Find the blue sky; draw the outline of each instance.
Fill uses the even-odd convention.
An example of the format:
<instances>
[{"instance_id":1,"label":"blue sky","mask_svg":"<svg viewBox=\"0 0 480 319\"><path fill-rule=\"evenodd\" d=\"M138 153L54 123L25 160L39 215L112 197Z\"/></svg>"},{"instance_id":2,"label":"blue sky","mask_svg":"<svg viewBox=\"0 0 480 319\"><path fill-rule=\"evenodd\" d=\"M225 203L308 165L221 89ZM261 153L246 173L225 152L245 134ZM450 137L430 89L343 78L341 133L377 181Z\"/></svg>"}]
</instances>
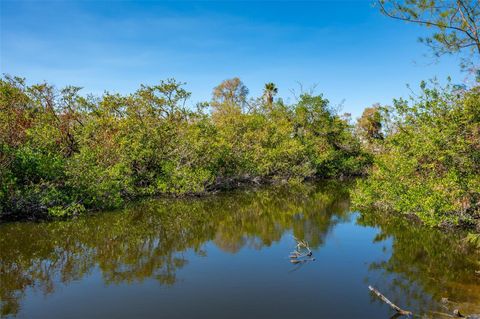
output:
<instances>
[{"instance_id":1,"label":"blue sky","mask_svg":"<svg viewBox=\"0 0 480 319\"><path fill-rule=\"evenodd\" d=\"M292 103L291 89L299 91L299 82L306 88L316 85L316 92L322 93L335 105L343 104L342 111L359 116L364 108L376 102L389 104L393 98L409 95L406 84L416 87L420 81L436 77L443 80L450 75L454 82L463 82L465 75L459 72L459 60L454 57L443 57L436 63L428 49L417 40L419 36L430 30L389 19L381 15L370 1L263 1L32 1L0 0L0 72L26 77L29 83L45 80L60 87L69 84L83 87L83 93L101 94L104 90L123 93L133 92L141 83L154 84L162 79L173 77L187 83L187 89L192 91L192 103L210 98L213 87L225 79L238 75L249 88L252 96L260 95L264 83L272 81L279 87L279 96Z\"/></svg>"}]
</instances>

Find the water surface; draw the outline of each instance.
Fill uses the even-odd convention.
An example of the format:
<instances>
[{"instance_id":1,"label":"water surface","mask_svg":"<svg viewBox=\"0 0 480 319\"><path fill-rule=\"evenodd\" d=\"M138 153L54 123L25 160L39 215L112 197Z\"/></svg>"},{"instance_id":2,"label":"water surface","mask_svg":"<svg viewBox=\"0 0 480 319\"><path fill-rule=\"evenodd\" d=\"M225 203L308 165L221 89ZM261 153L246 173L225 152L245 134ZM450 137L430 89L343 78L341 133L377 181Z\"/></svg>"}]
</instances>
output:
<instances>
[{"instance_id":1,"label":"water surface","mask_svg":"<svg viewBox=\"0 0 480 319\"><path fill-rule=\"evenodd\" d=\"M0 308L2 316L24 318L322 318L388 318L394 314L387 306L369 294L367 286L372 284L398 305L419 314L434 310L443 311L440 300L447 297L465 312L480 312L480 277L474 271L480 269L480 256L456 234L447 234L422 227L406 219L392 219L380 214L352 212L349 207L348 190L340 183L322 183L236 191L202 198L149 200L120 211L104 213L65 222L33 223L13 223L0 225ZM288 257L295 244L293 236L308 241L316 260L298 265L290 264Z\"/></svg>"}]
</instances>

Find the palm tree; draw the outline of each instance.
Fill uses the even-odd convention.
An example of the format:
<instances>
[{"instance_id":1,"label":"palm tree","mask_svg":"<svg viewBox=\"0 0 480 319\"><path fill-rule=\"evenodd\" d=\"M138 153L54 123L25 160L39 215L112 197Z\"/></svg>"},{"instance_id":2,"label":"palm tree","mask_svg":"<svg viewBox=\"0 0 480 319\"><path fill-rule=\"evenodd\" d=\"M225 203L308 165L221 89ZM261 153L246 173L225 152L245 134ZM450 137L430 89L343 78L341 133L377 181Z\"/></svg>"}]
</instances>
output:
<instances>
[{"instance_id":1,"label":"palm tree","mask_svg":"<svg viewBox=\"0 0 480 319\"><path fill-rule=\"evenodd\" d=\"M274 97L278 92L278 89L274 83L270 82L271 83L266 83L264 89L264 95L267 105L272 106Z\"/></svg>"}]
</instances>

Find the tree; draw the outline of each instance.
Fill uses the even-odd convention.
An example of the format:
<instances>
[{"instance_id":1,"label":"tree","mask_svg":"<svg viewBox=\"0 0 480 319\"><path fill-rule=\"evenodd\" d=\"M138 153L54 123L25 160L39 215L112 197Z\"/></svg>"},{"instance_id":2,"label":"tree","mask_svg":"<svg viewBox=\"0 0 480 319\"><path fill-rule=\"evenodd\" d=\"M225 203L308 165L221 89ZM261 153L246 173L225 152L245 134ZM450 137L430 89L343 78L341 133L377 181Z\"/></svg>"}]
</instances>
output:
<instances>
[{"instance_id":1,"label":"tree","mask_svg":"<svg viewBox=\"0 0 480 319\"><path fill-rule=\"evenodd\" d=\"M480 56L480 38L479 34L480 20L480 7L477 0L472 1L460 0L408 0L404 1L396 0L378 0L378 4L382 13L391 18L421 25L428 27L432 27L436 29L435 33L430 37L419 39L432 48L435 55L438 56L448 53L458 53L465 50L469 52L471 56Z\"/></svg>"},{"instance_id":2,"label":"tree","mask_svg":"<svg viewBox=\"0 0 480 319\"><path fill-rule=\"evenodd\" d=\"M264 88L264 92L263 94L267 105L270 106L273 104L273 100L275 95L278 93L278 89L274 83L272 82L268 82L270 83L266 83Z\"/></svg>"},{"instance_id":3,"label":"tree","mask_svg":"<svg viewBox=\"0 0 480 319\"><path fill-rule=\"evenodd\" d=\"M374 155L374 162L368 178L359 182L352 198L356 208L379 208L385 211L418 216L425 224L433 226L458 225L476 227L480 230L478 215L480 208L480 180L477 175L480 170L480 111L478 107L480 99L480 88L476 87L459 95L449 86L444 88L437 85L430 87L422 82L420 94L409 101L403 99L395 100L390 114L393 128L382 142L382 151Z\"/></svg>"},{"instance_id":4,"label":"tree","mask_svg":"<svg viewBox=\"0 0 480 319\"><path fill-rule=\"evenodd\" d=\"M249 92L248 89L238 77L233 78L225 80L223 82L213 89L213 105L228 104L231 106L236 105L243 107L246 102L246 98Z\"/></svg>"},{"instance_id":5,"label":"tree","mask_svg":"<svg viewBox=\"0 0 480 319\"><path fill-rule=\"evenodd\" d=\"M382 116L380 108L382 108L378 105L374 105L371 107L369 107L364 110L361 117L358 119L356 127L358 133L361 139L368 143L370 143L376 140L382 140L384 137L382 131Z\"/></svg>"},{"instance_id":6,"label":"tree","mask_svg":"<svg viewBox=\"0 0 480 319\"><path fill-rule=\"evenodd\" d=\"M243 109L249 89L237 78L226 80L214 89L211 113L203 112L204 104L198 104L198 111L190 110L184 105L191 94L183 88L184 83L169 79L154 86L142 86L133 93L124 95L106 93L98 97L79 95L79 88L69 87L59 90L47 83L26 85L24 79L0 76L0 219L33 218L64 218L82 214L85 210L112 209L136 198L165 194L176 195L199 194L225 187L233 187L239 181L261 182L291 180L299 181L312 176L325 177L353 175L362 171L364 160L349 124L334 112L325 98L303 93L297 104L287 105L278 100L272 112L266 111L267 105L260 100L268 96L267 102L272 103L277 89L273 83L266 84L264 96L249 101L250 113Z\"/></svg>"},{"instance_id":7,"label":"tree","mask_svg":"<svg viewBox=\"0 0 480 319\"><path fill-rule=\"evenodd\" d=\"M185 106L186 102L192 94L183 88L186 83L176 81L175 79L171 78L172 79L162 80L159 85L151 86L142 85L140 89L136 93L144 103L144 105L149 105L161 117L166 117L171 116L176 113L186 113Z\"/></svg>"}]
</instances>

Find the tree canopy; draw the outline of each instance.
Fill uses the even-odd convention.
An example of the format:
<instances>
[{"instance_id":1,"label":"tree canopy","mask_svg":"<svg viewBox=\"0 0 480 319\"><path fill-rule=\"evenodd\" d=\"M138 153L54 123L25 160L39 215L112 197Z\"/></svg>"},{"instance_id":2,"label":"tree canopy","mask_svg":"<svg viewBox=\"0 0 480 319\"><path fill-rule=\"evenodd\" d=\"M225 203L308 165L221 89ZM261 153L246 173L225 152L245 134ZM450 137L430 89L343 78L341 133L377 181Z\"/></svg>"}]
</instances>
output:
<instances>
[{"instance_id":1,"label":"tree canopy","mask_svg":"<svg viewBox=\"0 0 480 319\"><path fill-rule=\"evenodd\" d=\"M355 137L352 125L337 115L321 95L303 94L297 103L290 105L272 101L277 87L269 85L271 99L251 99L249 108L245 108L248 90L238 77L224 81L213 90L211 109L206 113L204 107L195 110L187 105L190 93L185 90L183 83L170 78L153 86L143 85L135 92L125 95L106 93L99 97L81 96L79 88L69 87L59 90L46 83L27 86L24 79L6 76L0 80L0 218L29 218L62 217L80 214L86 210L119 207L129 200L143 196L200 194L240 183L261 182L297 181L312 177L348 176L362 173L368 159Z\"/></svg>"},{"instance_id":2,"label":"tree canopy","mask_svg":"<svg viewBox=\"0 0 480 319\"><path fill-rule=\"evenodd\" d=\"M477 0L471 1L457 0L378 0L377 3L382 13L391 18L421 25L435 30L431 36L420 39L433 49L434 54L438 56L448 53L453 53L466 52L471 57L475 57L473 62L469 57L465 61L478 63L478 59L480 56L480 6Z\"/></svg>"}]
</instances>

